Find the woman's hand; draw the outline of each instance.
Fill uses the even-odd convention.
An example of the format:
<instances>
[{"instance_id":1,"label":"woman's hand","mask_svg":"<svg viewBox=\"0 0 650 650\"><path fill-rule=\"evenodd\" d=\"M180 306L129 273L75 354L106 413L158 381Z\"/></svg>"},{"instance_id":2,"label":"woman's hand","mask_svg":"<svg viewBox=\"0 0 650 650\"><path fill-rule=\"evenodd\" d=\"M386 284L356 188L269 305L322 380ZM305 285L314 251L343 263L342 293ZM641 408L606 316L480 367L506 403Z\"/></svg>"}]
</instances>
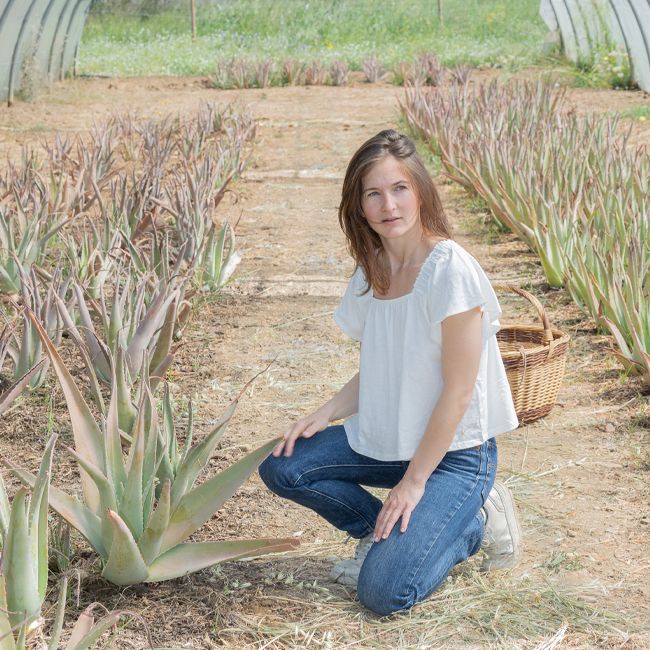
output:
<instances>
[{"instance_id":1,"label":"woman's hand","mask_svg":"<svg viewBox=\"0 0 650 650\"><path fill-rule=\"evenodd\" d=\"M373 540L377 542L388 537L397 521L401 517L400 533L406 532L411 514L424 494L425 485L411 480L405 476L390 492L383 505L376 522Z\"/></svg>"},{"instance_id":2,"label":"woman's hand","mask_svg":"<svg viewBox=\"0 0 650 650\"><path fill-rule=\"evenodd\" d=\"M317 411L299 420L283 435L283 440L274 449L272 453L275 457L281 456L284 451L284 456L291 456L293 451L296 440L301 437L308 438L323 430L329 425L330 419L323 409L318 409Z\"/></svg>"}]
</instances>

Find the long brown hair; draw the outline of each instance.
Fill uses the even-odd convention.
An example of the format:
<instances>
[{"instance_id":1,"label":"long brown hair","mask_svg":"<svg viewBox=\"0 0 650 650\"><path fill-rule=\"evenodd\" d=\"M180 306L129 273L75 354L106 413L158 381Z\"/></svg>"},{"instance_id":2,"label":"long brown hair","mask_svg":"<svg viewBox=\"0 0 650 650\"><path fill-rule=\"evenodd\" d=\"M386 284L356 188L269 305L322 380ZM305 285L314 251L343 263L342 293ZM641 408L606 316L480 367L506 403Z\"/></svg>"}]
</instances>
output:
<instances>
[{"instance_id":1,"label":"long brown hair","mask_svg":"<svg viewBox=\"0 0 650 650\"><path fill-rule=\"evenodd\" d=\"M347 239L348 250L356 263L356 267L362 266L368 283L365 293L371 288L379 293L385 293L389 287L389 272L382 253L383 245L379 236L369 225L364 216L362 208L363 178L377 162L390 155L400 161L409 177L420 203L420 222L426 234L451 239L450 229L436 188L417 151L414 143L409 137L389 128L382 131L362 144L352 157L348 165L342 187L342 197L338 213L340 225Z\"/></svg>"}]
</instances>

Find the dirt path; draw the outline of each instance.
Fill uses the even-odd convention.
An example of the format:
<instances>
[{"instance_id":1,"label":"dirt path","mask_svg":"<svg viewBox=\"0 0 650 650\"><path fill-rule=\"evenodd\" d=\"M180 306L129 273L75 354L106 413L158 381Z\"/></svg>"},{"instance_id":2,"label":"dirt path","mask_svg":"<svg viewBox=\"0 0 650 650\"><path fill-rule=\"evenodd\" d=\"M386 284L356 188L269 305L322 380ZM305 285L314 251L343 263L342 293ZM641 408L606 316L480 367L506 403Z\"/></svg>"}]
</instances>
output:
<instances>
[{"instance_id":1,"label":"dirt path","mask_svg":"<svg viewBox=\"0 0 650 650\"><path fill-rule=\"evenodd\" d=\"M409 616L381 622L363 612L344 588L332 584L327 577L331 556L351 553L352 547L313 514L274 497L254 477L201 532L201 537L301 535L303 548L290 557L226 565L181 580L122 591L90 577L82 583L81 603L95 601L140 612L148 622L156 644L191 648L234 647L496 647L533 647L567 624L560 647L618 646L635 630L626 647L649 647L650 637L637 629L650 615L648 401L636 381L619 382L617 365L606 355L606 339L585 333L581 316L562 294L544 293L541 275L532 255L510 236L497 236L482 223L483 215L457 188L440 180L440 187L459 242L477 257L493 281L523 283L541 293L556 325L571 332L574 338L560 403L548 418L500 439L500 474L510 482L520 507L527 547L521 566L510 574L479 576L474 560L455 575L447 588ZM19 109L0 109L0 142L9 156L16 156L19 144L50 137L55 129L75 131L116 110L137 110L148 115L191 110L202 100L244 99L259 120L259 140L246 175L236 186L240 201L225 207L221 215L237 220L243 260L237 278L218 300L200 305L172 377L175 396L196 396L198 433L205 432L225 404L252 375L275 358L273 366L247 394L214 463L220 466L259 442L281 432L288 422L322 403L357 370L358 349L338 331L331 317L352 267L335 217L345 164L359 143L382 128L397 125L396 88L386 86L218 92L205 89L199 80L153 80L77 81ZM11 420L2 424L1 449L32 464L42 445L45 427L22 434L20 446ZM596 106L640 104L638 93L594 93ZM516 300L503 298L505 314L530 321L530 312ZM134 628L126 647L144 647L141 634ZM581 108L590 103L587 95L576 93Z\"/></svg>"}]
</instances>

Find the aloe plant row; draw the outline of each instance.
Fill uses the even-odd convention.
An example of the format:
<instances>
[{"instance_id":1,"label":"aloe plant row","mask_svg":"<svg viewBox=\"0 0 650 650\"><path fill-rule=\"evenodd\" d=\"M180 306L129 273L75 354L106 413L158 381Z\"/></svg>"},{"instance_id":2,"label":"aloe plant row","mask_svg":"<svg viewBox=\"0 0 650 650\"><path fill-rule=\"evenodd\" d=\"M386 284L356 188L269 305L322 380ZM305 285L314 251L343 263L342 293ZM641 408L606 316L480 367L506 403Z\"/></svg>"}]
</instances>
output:
<instances>
[{"instance_id":1,"label":"aloe plant row","mask_svg":"<svg viewBox=\"0 0 650 650\"><path fill-rule=\"evenodd\" d=\"M180 576L225 560L290 549L298 545L294 538L202 542L188 543L185 539L199 529L230 496L277 444L277 440L271 440L230 467L197 486L196 481L208 462L236 407L237 398L230 404L214 429L200 441L191 445L191 434L183 449L178 445L171 406L167 395L163 408L164 422L160 424L146 370L142 373L138 392L140 398L131 432L128 454L124 459L118 413L120 393L116 374L113 370L111 399L107 415L97 422L53 344L33 313L27 312L47 350L64 394L70 414L75 444L75 449L68 449L80 467L83 503L52 486L49 497L51 507L84 536L104 561L102 576L118 585L160 581ZM26 485L34 487L38 478L4 459L5 466Z\"/></svg>"},{"instance_id":2,"label":"aloe plant row","mask_svg":"<svg viewBox=\"0 0 650 650\"><path fill-rule=\"evenodd\" d=\"M447 175L483 198L499 225L516 233L537 253L550 287L566 286L575 300L602 328L610 330L618 346L617 355L628 369L639 373L650 384L650 283L647 276L650 253L649 199L650 153L645 149L633 150L616 117L581 116L567 108L564 94L545 81L502 85L496 82L474 88L464 85L451 88L446 96L434 89L408 88L401 108L411 128L439 155Z\"/></svg>"}]
</instances>

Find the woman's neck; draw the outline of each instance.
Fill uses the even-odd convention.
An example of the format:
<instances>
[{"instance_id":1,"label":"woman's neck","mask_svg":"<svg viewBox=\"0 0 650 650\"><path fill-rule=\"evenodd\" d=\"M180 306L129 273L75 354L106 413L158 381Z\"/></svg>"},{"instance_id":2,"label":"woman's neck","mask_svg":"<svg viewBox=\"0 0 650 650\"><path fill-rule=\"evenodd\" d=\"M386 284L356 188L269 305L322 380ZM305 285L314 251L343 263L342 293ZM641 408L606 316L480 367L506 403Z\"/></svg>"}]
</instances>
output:
<instances>
[{"instance_id":1,"label":"woman's neck","mask_svg":"<svg viewBox=\"0 0 650 650\"><path fill-rule=\"evenodd\" d=\"M384 260L388 267L391 273L396 273L404 269L420 267L427 258L437 243L444 238L433 236L428 236L423 233L417 240L404 241L400 240L383 240L383 246Z\"/></svg>"}]
</instances>

